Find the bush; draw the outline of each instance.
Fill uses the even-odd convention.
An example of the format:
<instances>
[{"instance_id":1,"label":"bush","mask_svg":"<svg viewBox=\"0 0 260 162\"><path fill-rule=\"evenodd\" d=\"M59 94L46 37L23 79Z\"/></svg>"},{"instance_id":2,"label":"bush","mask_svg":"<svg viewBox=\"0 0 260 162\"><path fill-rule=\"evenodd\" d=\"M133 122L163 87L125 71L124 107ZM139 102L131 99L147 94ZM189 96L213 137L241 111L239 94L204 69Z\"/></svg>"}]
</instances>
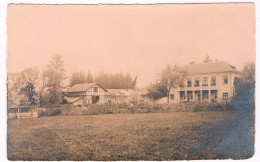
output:
<instances>
[{"instance_id":1,"label":"bush","mask_svg":"<svg viewBox=\"0 0 260 162\"><path fill-rule=\"evenodd\" d=\"M246 101L248 102L244 101L240 101L234 100L227 105L228 109L235 110L250 110L255 109L255 102L253 101Z\"/></svg>"},{"instance_id":2,"label":"bush","mask_svg":"<svg viewBox=\"0 0 260 162\"><path fill-rule=\"evenodd\" d=\"M197 103L193 105L193 111L195 112L202 111L203 110L203 106L200 104Z\"/></svg>"},{"instance_id":3,"label":"bush","mask_svg":"<svg viewBox=\"0 0 260 162\"><path fill-rule=\"evenodd\" d=\"M229 109L227 107L227 103L224 103L220 102L222 103L214 102L212 104L211 102L208 106L208 110L211 111L221 111Z\"/></svg>"},{"instance_id":4,"label":"bush","mask_svg":"<svg viewBox=\"0 0 260 162\"><path fill-rule=\"evenodd\" d=\"M136 104L137 105L126 103L117 103L93 104L85 106L81 105L73 106L65 104L63 105L49 105L49 108L41 109L40 114L42 116L68 115L98 115L103 114L124 113L156 113L179 112L189 112L212 111L223 111L227 110L248 109L253 109L255 105L253 102L215 102L210 103L204 102L205 103L189 102L181 103L159 104L154 102L148 101L144 101Z\"/></svg>"},{"instance_id":5,"label":"bush","mask_svg":"<svg viewBox=\"0 0 260 162\"><path fill-rule=\"evenodd\" d=\"M61 109L59 108L46 108L45 111L40 111L40 116L56 116L61 114Z\"/></svg>"},{"instance_id":6,"label":"bush","mask_svg":"<svg viewBox=\"0 0 260 162\"><path fill-rule=\"evenodd\" d=\"M66 108L62 108L61 111L61 115L71 116L72 115L83 115L83 110L81 108L77 107L64 107Z\"/></svg>"}]
</instances>

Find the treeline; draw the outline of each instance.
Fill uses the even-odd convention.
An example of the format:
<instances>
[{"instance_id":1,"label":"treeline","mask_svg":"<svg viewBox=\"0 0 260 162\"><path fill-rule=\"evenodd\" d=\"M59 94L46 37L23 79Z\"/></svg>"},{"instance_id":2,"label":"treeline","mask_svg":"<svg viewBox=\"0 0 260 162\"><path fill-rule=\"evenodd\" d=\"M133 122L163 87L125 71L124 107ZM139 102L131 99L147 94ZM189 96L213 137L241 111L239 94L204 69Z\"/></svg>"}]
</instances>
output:
<instances>
[{"instance_id":1,"label":"treeline","mask_svg":"<svg viewBox=\"0 0 260 162\"><path fill-rule=\"evenodd\" d=\"M102 72L95 76L94 77L90 71L86 72L88 73L80 72L74 72L71 77L69 86L72 86L76 84L85 83L90 83L95 82L99 84L104 88L109 89L133 89L136 83L136 78L133 80L132 76L128 73L122 74L124 73L114 73L116 74Z\"/></svg>"},{"instance_id":2,"label":"treeline","mask_svg":"<svg viewBox=\"0 0 260 162\"><path fill-rule=\"evenodd\" d=\"M8 103L8 107L13 107L27 105L37 105L42 106L54 104L59 104L63 102L63 97L62 93L68 86L72 86L79 83L87 83L96 82L106 89L130 89L135 87L137 77L133 80L132 76L128 73L125 74L121 73L114 73L116 74L106 73L102 72L97 75L93 76L89 70L87 73L81 72L76 72L71 75L69 85L65 85L66 75L64 68L64 63L61 55L56 55L51 58L49 62L45 67L44 71L39 71L36 67L32 67L26 68L17 73L8 73L7 97Z\"/></svg>"},{"instance_id":3,"label":"treeline","mask_svg":"<svg viewBox=\"0 0 260 162\"><path fill-rule=\"evenodd\" d=\"M237 108L248 109L248 108L253 109L255 108L255 64L254 62L250 62L245 64L240 76L235 78L234 83L235 96L232 98L232 102L233 102L235 106L233 107Z\"/></svg>"},{"instance_id":4,"label":"treeline","mask_svg":"<svg viewBox=\"0 0 260 162\"><path fill-rule=\"evenodd\" d=\"M63 66L63 60L61 55L56 55L51 58L45 69L41 72L35 67L26 68L21 71L17 73L8 73L8 84L7 88L8 107L13 107L27 105L34 105L38 104L41 106L51 104L60 104L62 101L62 92L65 86L64 82L66 78L65 73Z\"/></svg>"}]
</instances>

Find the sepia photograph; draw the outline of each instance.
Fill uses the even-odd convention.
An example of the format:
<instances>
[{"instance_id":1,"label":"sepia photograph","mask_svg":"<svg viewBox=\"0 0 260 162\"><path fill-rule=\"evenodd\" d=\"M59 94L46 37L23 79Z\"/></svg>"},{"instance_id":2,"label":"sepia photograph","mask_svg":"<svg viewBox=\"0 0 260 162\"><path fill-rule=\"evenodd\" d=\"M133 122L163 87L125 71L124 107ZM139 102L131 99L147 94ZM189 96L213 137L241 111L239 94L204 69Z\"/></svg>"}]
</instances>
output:
<instances>
[{"instance_id":1,"label":"sepia photograph","mask_svg":"<svg viewBox=\"0 0 260 162\"><path fill-rule=\"evenodd\" d=\"M240 3L174 3L134 4L45 4L11 3L7 5L6 32L7 95L7 114L7 159L11 161L150 161L197 160L235 159L233 160L251 159L255 153L255 111L256 19L255 2Z\"/></svg>"}]
</instances>

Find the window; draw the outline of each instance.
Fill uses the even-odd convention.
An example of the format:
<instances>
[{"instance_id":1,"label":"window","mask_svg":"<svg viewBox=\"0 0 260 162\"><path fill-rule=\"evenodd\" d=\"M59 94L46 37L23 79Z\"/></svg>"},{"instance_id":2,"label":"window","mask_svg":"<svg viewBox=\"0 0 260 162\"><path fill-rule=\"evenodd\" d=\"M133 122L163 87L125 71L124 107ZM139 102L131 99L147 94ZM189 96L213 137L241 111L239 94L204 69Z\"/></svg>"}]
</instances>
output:
<instances>
[{"instance_id":1,"label":"window","mask_svg":"<svg viewBox=\"0 0 260 162\"><path fill-rule=\"evenodd\" d=\"M222 81L223 79L223 84L228 84L228 76L223 76Z\"/></svg>"},{"instance_id":2,"label":"window","mask_svg":"<svg viewBox=\"0 0 260 162\"><path fill-rule=\"evenodd\" d=\"M215 86L216 84L216 76L212 76L211 79L211 86Z\"/></svg>"},{"instance_id":3,"label":"window","mask_svg":"<svg viewBox=\"0 0 260 162\"><path fill-rule=\"evenodd\" d=\"M190 92L187 92L188 101L193 99L193 93L189 91Z\"/></svg>"},{"instance_id":4,"label":"window","mask_svg":"<svg viewBox=\"0 0 260 162\"><path fill-rule=\"evenodd\" d=\"M202 92L202 99L208 99L209 95L208 97L208 92Z\"/></svg>"},{"instance_id":5,"label":"window","mask_svg":"<svg viewBox=\"0 0 260 162\"><path fill-rule=\"evenodd\" d=\"M174 94L170 94L170 99L173 100L174 100Z\"/></svg>"},{"instance_id":6,"label":"window","mask_svg":"<svg viewBox=\"0 0 260 162\"><path fill-rule=\"evenodd\" d=\"M199 79L197 77L195 80L195 85L193 86L199 86Z\"/></svg>"},{"instance_id":7,"label":"window","mask_svg":"<svg viewBox=\"0 0 260 162\"><path fill-rule=\"evenodd\" d=\"M203 86L207 86L208 84L208 78L207 77L203 77L202 82Z\"/></svg>"},{"instance_id":8,"label":"window","mask_svg":"<svg viewBox=\"0 0 260 162\"><path fill-rule=\"evenodd\" d=\"M98 87L94 87L94 92L98 92Z\"/></svg>"},{"instance_id":9,"label":"window","mask_svg":"<svg viewBox=\"0 0 260 162\"><path fill-rule=\"evenodd\" d=\"M227 100L228 98L228 93L223 93L223 100Z\"/></svg>"},{"instance_id":10,"label":"window","mask_svg":"<svg viewBox=\"0 0 260 162\"><path fill-rule=\"evenodd\" d=\"M190 78L188 79L187 80L187 87L192 87L192 79Z\"/></svg>"}]
</instances>

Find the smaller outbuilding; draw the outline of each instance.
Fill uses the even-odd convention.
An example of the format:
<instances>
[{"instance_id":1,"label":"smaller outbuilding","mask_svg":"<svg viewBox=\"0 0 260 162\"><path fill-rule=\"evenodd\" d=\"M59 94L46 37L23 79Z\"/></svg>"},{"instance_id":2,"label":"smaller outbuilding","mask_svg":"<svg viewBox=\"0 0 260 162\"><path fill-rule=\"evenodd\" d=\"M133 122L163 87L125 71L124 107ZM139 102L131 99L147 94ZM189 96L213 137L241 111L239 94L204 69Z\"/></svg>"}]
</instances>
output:
<instances>
[{"instance_id":1,"label":"smaller outbuilding","mask_svg":"<svg viewBox=\"0 0 260 162\"><path fill-rule=\"evenodd\" d=\"M69 104L78 105L85 105L92 104L103 103L105 102L105 98L104 96L107 91L107 90L98 84L96 83L84 83L80 84L77 84L71 87L65 92L63 92L65 99Z\"/></svg>"},{"instance_id":2,"label":"smaller outbuilding","mask_svg":"<svg viewBox=\"0 0 260 162\"><path fill-rule=\"evenodd\" d=\"M148 92L143 90L137 89L107 89L107 92L105 92L105 102L109 102L124 103L129 103L133 102L137 103L139 101L146 99L147 93Z\"/></svg>"},{"instance_id":3,"label":"smaller outbuilding","mask_svg":"<svg viewBox=\"0 0 260 162\"><path fill-rule=\"evenodd\" d=\"M135 90L131 89L107 89L107 92L105 92L105 102L111 102L124 103L128 103L132 101L137 99L138 96L137 95Z\"/></svg>"}]
</instances>

